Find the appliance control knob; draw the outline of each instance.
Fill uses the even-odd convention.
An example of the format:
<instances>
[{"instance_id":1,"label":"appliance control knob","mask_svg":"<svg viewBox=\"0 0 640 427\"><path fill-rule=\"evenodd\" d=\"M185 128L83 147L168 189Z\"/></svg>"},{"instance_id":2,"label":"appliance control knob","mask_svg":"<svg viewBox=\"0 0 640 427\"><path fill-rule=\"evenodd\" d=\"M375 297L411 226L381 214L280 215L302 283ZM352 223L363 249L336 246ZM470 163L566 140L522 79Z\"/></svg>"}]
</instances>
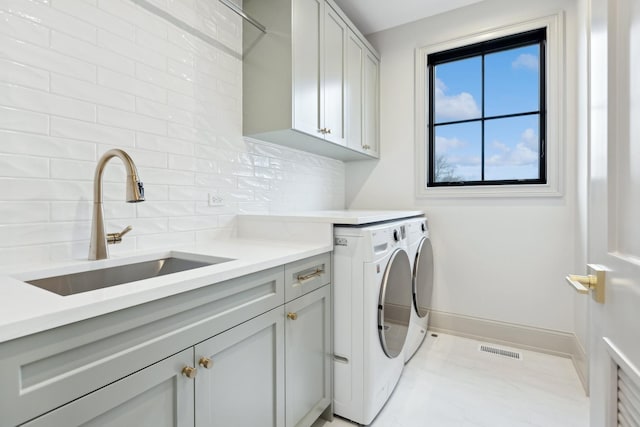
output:
<instances>
[{"instance_id":1,"label":"appliance control knob","mask_svg":"<svg viewBox=\"0 0 640 427\"><path fill-rule=\"evenodd\" d=\"M421 224L421 229L424 233L426 231L426 227L424 222L422 223Z\"/></svg>"},{"instance_id":2,"label":"appliance control knob","mask_svg":"<svg viewBox=\"0 0 640 427\"><path fill-rule=\"evenodd\" d=\"M394 229L393 236L394 239L397 243L400 240L398 230Z\"/></svg>"}]
</instances>

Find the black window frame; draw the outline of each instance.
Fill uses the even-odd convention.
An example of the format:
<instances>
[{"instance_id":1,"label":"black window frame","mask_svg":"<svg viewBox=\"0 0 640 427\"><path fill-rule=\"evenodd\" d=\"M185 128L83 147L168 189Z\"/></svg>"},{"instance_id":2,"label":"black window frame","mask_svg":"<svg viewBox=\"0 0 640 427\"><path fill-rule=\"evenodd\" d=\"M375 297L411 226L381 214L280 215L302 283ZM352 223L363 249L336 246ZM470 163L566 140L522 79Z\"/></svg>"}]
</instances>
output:
<instances>
[{"instance_id":1,"label":"black window frame","mask_svg":"<svg viewBox=\"0 0 640 427\"><path fill-rule=\"evenodd\" d=\"M546 27L532 30L434 53L427 54L428 92L428 123L427 128L428 142L428 164L427 187L451 187L497 185L547 184L546 129L547 131L546 74L546 54L547 32ZM539 67L539 109L532 111L492 116L485 116L485 64L484 57L489 54L537 44L540 48ZM527 116L525 115L539 115L539 162L538 167L539 177L533 179L485 180L485 121L513 117ZM458 120L435 123L435 67L442 64L474 57L482 57L482 112L481 117L472 119ZM449 181L435 182L435 165L437 160L435 153L435 131L437 126L465 123L481 122L481 181Z\"/></svg>"}]
</instances>

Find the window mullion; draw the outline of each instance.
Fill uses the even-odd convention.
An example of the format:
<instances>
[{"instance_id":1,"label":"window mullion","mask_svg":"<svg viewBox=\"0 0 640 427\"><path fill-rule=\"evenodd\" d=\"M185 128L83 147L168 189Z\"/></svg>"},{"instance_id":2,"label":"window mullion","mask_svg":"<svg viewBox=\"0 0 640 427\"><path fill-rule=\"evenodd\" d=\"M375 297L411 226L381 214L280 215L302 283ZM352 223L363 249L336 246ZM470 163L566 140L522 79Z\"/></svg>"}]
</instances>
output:
<instances>
[{"instance_id":1,"label":"window mullion","mask_svg":"<svg viewBox=\"0 0 640 427\"><path fill-rule=\"evenodd\" d=\"M481 181L485 180L485 141L485 56L483 53L481 63L481 105L482 103L481 112Z\"/></svg>"}]
</instances>

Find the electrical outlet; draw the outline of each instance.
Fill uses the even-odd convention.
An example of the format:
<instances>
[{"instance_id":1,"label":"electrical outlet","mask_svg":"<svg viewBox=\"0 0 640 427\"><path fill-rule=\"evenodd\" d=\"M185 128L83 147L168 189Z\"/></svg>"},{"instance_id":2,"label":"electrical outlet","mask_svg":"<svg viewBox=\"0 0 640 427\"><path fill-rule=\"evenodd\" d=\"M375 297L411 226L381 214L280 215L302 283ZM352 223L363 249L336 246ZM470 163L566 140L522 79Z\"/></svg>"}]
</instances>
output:
<instances>
[{"instance_id":1,"label":"electrical outlet","mask_svg":"<svg viewBox=\"0 0 640 427\"><path fill-rule=\"evenodd\" d=\"M208 205L211 207L217 207L224 206L224 199L211 193L208 193Z\"/></svg>"}]
</instances>

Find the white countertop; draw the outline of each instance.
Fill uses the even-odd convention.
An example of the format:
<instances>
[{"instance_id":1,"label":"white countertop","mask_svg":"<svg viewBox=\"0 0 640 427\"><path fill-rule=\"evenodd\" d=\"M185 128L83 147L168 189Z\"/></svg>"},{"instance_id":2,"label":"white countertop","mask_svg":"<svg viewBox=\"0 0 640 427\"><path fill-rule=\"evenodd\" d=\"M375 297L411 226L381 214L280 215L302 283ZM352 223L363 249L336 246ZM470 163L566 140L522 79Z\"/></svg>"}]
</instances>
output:
<instances>
[{"instance_id":1,"label":"white countertop","mask_svg":"<svg viewBox=\"0 0 640 427\"><path fill-rule=\"evenodd\" d=\"M147 251L100 261L76 261L22 269L4 269L0 274L0 343L13 339L151 301L213 284L330 251L333 249L328 239L309 242L264 240L255 240L240 238L195 245L172 251ZM62 296L25 283L24 280L60 275L149 260L169 255L173 252L234 259L227 262L172 274L67 296Z\"/></svg>"},{"instance_id":2,"label":"white countertop","mask_svg":"<svg viewBox=\"0 0 640 427\"><path fill-rule=\"evenodd\" d=\"M272 219L275 221L322 222L345 225L360 225L378 222L424 215L424 211L404 210L320 210L316 211L288 212L259 215L242 214L240 217L267 220Z\"/></svg>"}]
</instances>

